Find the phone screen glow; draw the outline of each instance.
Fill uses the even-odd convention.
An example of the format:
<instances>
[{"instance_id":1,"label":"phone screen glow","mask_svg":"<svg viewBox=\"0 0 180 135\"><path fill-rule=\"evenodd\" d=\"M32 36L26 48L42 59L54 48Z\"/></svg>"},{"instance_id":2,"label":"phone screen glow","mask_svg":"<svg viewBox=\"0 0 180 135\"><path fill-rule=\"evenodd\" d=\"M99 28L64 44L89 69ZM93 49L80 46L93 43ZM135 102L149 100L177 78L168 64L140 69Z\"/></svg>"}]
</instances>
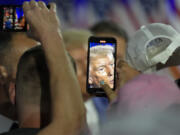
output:
<instances>
[{"instance_id":1,"label":"phone screen glow","mask_svg":"<svg viewBox=\"0 0 180 135\"><path fill-rule=\"evenodd\" d=\"M15 23L13 24L15 24L14 28L15 30L19 30L24 29L25 25L25 19L22 7L18 7L16 8L15 9L15 13L14 11L15 17Z\"/></svg>"},{"instance_id":2,"label":"phone screen glow","mask_svg":"<svg viewBox=\"0 0 180 135\"><path fill-rule=\"evenodd\" d=\"M3 14L4 12L3 21L3 28L4 30L8 30L13 29L13 8L11 7L7 8L9 7L4 7L3 10L4 10Z\"/></svg>"},{"instance_id":3,"label":"phone screen glow","mask_svg":"<svg viewBox=\"0 0 180 135\"><path fill-rule=\"evenodd\" d=\"M113 43L100 43L90 42L89 65L89 79L88 77L89 88L100 88L100 82L102 81L110 86L110 88L114 88L114 77L115 59L115 44Z\"/></svg>"},{"instance_id":4,"label":"phone screen glow","mask_svg":"<svg viewBox=\"0 0 180 135\"><path fill-rule=\"evenodd\" d=\"M12 6L8 6L8 5L6 6L0 6L0 15L1 21L0 26L0 30L5 31L10 31L8 32L15 31L26 31L28 30L27 23L26 23L24 15L22 6L20 5Z\"/></svg>"}]
</instances>

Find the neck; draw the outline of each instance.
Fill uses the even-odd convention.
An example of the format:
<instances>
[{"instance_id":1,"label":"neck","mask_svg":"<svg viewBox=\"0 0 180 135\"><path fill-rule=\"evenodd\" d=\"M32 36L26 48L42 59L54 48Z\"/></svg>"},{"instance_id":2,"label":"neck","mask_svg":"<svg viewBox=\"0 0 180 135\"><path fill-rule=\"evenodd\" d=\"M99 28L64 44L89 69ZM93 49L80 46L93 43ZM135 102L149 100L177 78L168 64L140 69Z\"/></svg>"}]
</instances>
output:
<instances>
[{"instance_id":1,"label":"neck","mask_svg":"<svg viewBox=\"0 0 180 135\"><path fill-rule=\"evenodd\" d=\"M31 107L28 106L28 109L24 110L21 114L20 112L18 116L19 116L19 127L22 128L40 128L40 110L39 108Z\"/></svg>"}]
</instances>

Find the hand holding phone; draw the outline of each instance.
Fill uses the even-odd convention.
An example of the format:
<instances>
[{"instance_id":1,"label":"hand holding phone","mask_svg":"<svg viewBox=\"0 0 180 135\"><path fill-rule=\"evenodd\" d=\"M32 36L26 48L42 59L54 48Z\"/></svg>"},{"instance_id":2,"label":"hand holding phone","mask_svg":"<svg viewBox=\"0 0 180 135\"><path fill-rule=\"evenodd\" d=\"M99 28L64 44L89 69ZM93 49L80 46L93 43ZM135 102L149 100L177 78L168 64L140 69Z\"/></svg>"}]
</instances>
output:
<instances>
[{"instance_id":1,"label":"hand holding phone","mask_svg":"<svg viewBox=\"0 0 180 135\"><path fill-rule=\"evenodd\" d=\"M105 84L103 83L105 82L101 83L101 86L105 92L110 103L114 102L114 100L115 100L117 96L117 92L113 91L109 86L110 85Z\"/></svg>"},{"instance_id":2,"label":"hand holding phone","mask_svg":"<svg viewBox=\"0 0 180 135\"><path fill-rule=\"evenodd\" d=\"M100 81L101 83L102 81L106 84L113 90L115 90L115 79L116 69L115 71L116 63L116 41L114 38L98 37L90 37L89 40L88 52L87 75L87 89L88 93L98 96L106 96L105 92L104 91L101 87Z\"/></svg>"}]
</instances>

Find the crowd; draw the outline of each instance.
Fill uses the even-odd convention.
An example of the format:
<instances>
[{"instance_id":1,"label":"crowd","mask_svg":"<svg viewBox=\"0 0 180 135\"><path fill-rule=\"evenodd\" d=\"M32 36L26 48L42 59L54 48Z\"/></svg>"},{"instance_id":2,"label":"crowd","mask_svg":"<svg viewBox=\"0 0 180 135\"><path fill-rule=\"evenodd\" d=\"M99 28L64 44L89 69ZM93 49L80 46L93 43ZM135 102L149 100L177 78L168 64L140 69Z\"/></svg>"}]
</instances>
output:
<instances>
[{"instance_id":1,"label":"crowd","mask_svg":"<svg viewBox=\"0 0 180 135\"><path fill-rule=\"evenodd\" d=\"M24 2L23 9L26 19L31 29L30 33L20 32L0 32L0 130L0 135L84 135L145 135L163 135L167 134L172 135L178 135L180 132L179 128L180 120L180 101L179 80L171 80L165 76L160 76L155 73L167 67L180 65L180 34L173 28L169 25L157 23L150 24L142 27L138 30L132 38L128 38L126 31L113 22L107 21L103 21L96 24L87 30L72 29L68 30L64 30L60 24L61 22L57 16L55 3L50 3L50 9L42 1L36 2L32 0L29 2ZM95 97L87 93L86 88L87 62L87 57L88 39L91 35L99 37L114 37L117 41L116 82L116 90L112 91L111 86L106 83L98 83L105 91L107 97Z\"/></svg>"}]
</instances>

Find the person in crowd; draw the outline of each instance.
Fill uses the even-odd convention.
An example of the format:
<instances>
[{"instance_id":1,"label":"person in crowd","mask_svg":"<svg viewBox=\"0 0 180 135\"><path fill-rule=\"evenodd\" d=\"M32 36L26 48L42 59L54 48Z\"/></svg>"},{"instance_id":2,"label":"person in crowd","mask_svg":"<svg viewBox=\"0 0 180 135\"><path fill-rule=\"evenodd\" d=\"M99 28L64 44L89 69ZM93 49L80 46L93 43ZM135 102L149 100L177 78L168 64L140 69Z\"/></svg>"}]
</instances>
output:
<instances>
[{"instance_id":1,"label":"person in crowd","mask_svg":"<svg viewBox=\"0 0 180 135\"><path fill-rule=\"evenodd\" d=\"M47 67L45 57L43 52L41 46L37 46L25 52L20 59L19 62L17 71L16 82L15 98L13 102L16 103L17 118L18 118L19 125L19 129L15 130L9 133L19 134L17 133L19 132L26 132L30 134L32 134L38 132L40 128L48 124L50 120L50 100L49 79L49 71Z\"/></svg>"},{"instance_id":2,"label":"person in crowd","mask_svg":"<svg viewBox=\"0 0 180 135\"><path fill-rule=\"evenodd\" d=\"M86 88L86 84L87 66L86 68L87 62L87 56L88 42L88 38L92 35L90 31L83 29L78 29L72 28L74 29L68 29L63 31L62 35L63 35L64 42L67 50L75 60L77 65L77 74L78 80L80 84L81 89L84 102L86 109L86 113L87 123L90 131L92 135L98 135L99 133L100 128L99 127L99 114L96 107L96 102L93 102L93 96L87 93Z\"/></svg>"},{"instance_id":3,"label":"person in crowd","mask_svg":"<svg viewBox=\"0 0 180 135\"><path fill-rule=\"evenodd\" d=\"M120 88L119 93L117 98L116 99L116 94L111 90L107 84L101 84L107 94L110 101L115 102L114 106L112 103L112 108L115 108L109 113L113 115L116 114L113 112L116 112L120 117L118 120L116 116L114 117L116 119L123 123L121 128L117 129L117 127L109 130L111 132L115 131L114 132L114 134L135 134L135 130L143 131L142 124L138 124L142 126L137 127L130 123L134 122L129 119L132 115L133 120L142 119L142 123L144 124L148 124L148 127L152 126L152 123L148 121L155 118L152 114L159 112L161 114L162 111L170 106L175 104L179 104L180 100L180 93L178 88L175 83L171 80L167 79L166 77L162 77L155 75L150 75L142 74L141 72L141 74L134 78L134 79L126 81L124 86ZM179 50L175 48L175 52L172 56L172 57L167 60L168 61L175 56L177 56L177 51ZM156 30L161 26L163 26L161 24L155 25L157 24L152 24L153 27L156 26ZM170 27L166 26L168 27L163 27L164 31L168 32L170 32L166 29ZM172 128L168 128L168 133L169 131L172 135ZM122 62L119 67L123 67L122 65L128 63ZM151 39L155 39L153 38L157 35L154 32L154 37L151 37ZM136 39L140 33L141 32L137 32ZM167 62L164 66L164 67L169 66ZM142 118L143 114L149 114L147 115L146 116ZM140 114L141 118L136 116L138 115L136 114ZM136 61L140 58L136 57L135 61ZM169 119L165 122L169 123L168 121L173 119ZM117 121L112 120L111 122L114 121L117 125ZM103 130L107 133L108 135L108 130ZM157 54L157 49L152 51L156 51L156 56ZM179 118L177 121L175 120L174 122L179 122ZM136 45L136 42L133 41L134 45ZM178 61L173 61L171 62L175 63ZM124 116L123 122L122 120L122 116ZM173 43L176 40L172 40ZM147 67L151 69L151 66ZM126 128L123 124L126 124ZM145 135L148 134L147 131ZM137 42L141 42L142 41L137 41ZM150 30L151 32L154 30ZM161 33L162 37L163 33ZM157 41L161 41L163 40L159 40ZM178 47L178 43L177 46L175 47ZM145 65L143 68L146 67ZM168 36L165 37L168 38ZM140 61L143 62L143 60ZM150 130L153 131L153 129ZM129 130L129 132L126 131ZM178 35L177 33L176 36ZM149 117L148 119L146 118ZM134 129L131 128L133 127ZM163 131L162 134L164 133ZM139 134L141 133L136 133Z\"/></svg>"},{"instance_id":4,"label":"person in crowd","mask_svg":"<svg viewBox=\"0 0 180 135\"><path fill-rule=\"evenodd\" d=\"M15 32L17 33L9 32L0 32L0 38L1 36L0 45L0 66L2 67L2 71L0 74L0 76L4 76L4 81L2 82L0 82L0 133L3 132L7 131L11 128L12 124L12 120L14 120L16 119L15 112L13 105L12 105L10 100L11 100L9 95L14 95L14 86L16 74L17 66L18 61L23 52L32 47L38 44L36 41L30 38L29 39L25 32Z\"/></svg>"},{"instance_id":5,"label":"person in crowd","mask_svg":"<svg viewBox=\"0 0 180 135\"><path fill-rule=\"evenodd\" d=\"M128 81L141 74L144 70L155 69L160 70L161 68L165 68L171 66L180 65L179 61L177 60L180 56L179 55L179 45L177 41L180 39L180 34L174 29L170 26L165 24L158 23L154 23L146 26L141 27L135 34L131 39L127 46L127 62L122 60L118 61L117 66L117 73L120 78L117 83L119 84L118 90L119 89L120 90L122 86L128 82ZM131 71L129 70L134 71L135 75L136 76L132 76L132 78L127 77L126 71L127 72ZM137 38L142 39L140 38L146 37L144 40L137 40ZM147 32L151 32L151 36L146 36L150 33ZM144 52L145 51L141 48L145 48L148 50ZM168 47L170 51L167 50ZM163 55L164 53L168 55ZM172 37L176 37L177 38L172 38ZM158 57L158 59L154 58Z\"/></svg>"},{"instance_id":6,"label":"person in crowd","mask_svg":"<svg viewBox=\"0 0 180 135\"><path fill-rule=\"evenodd\" d=\"M177 66L180 65L180 63L178 59L180 58L180 44L179 46L180 38L180 34L171 26L166 24L158 23L153 23L141 27L133 36L128 44L126 54L126 60L130 66L134 68L142 73L146 72L150 72L150 73L154 72L158 74L158 71L165 68L173 66ZM142 40L136 40L138 39L144 39Z\"/></svg>"},{"instance_id":7,"label":"person in crowd","mask_svg":"<svg viewBox=\"0 0 180 135\"><path fill-rule=\"evenodd\" d=\"M63 134L72 135L79 135L86 125L85 112L82 96L79 84L67 53L64 46L60 28L60 24L58 18L56 14L56 8L55 4L50 4L49 10L46 6L42 1L36 2L33 0L32 1L23 3L23 9L27 20L29 24L32 29L32 34L42 45L43 50L45 54L45 58L49 72L49 79L50 95L52 105L51 109L52 115L50 123L38 133L40 135L52 134L55 135ZM37 103L40 104L40 100L36 97L34 100L28 99L19 99L22 95L28 93L35 92L34 90L27 88L27 91L18 89L22 86L17 82L17 95L16 99L17 103L18 113L20 114L26 112L26 108L34 106L34 112L32 113L36 113L39 109L35 107ZM23 56L29 58L30 62L35 62L37 70L31 73L33 74L37 71L42 75L41 73L47 70L45 66L40 65L38 59L36 62L37 54L33 58L27 53ZM31 124L35 123L25 114L23 115L19 115L20 121L24 124L23 128L27 128L29 124L22 120L24 119L29 120ZM23 80L31 80L29 76L24 76L18 72L19 74L16 81ZM46 81L40 80L39 78L35 78L36 82L37 81L44 86L48 87ZM28 67L30 73L33 68L33 65L28 65L28 60L24 62ZM28 134L28 131L23 131L17 134ZM26 105L22 103L21 100L25 100L28 106L23 106ZM19 69L23 61L21 58L18 68ZM35 90L36 86L35 84L31 84ZM30 133L33 134L37 134L37 132ZM40 71L37 69L41 69L42 66L42 70ZM36 118L39 119L39 114ZM30 101L32 103L30 106Z\"/></svg>"},{"instance_id":8,"label":"person in crowd","mask_svg":"<svg viewBox=\"0 0 180 135\"><path fill-rule=\"evenodd\" d=\"M8 77L7 72L3 66L0 66L0 89L1 89L0 93L0 97L1 101L5 101L5 99L7 95L6 96L4 91L1 90L3 89L8 86L6 85L7 83ZM9 118L8 118L1 114L1 115L0 116L0 122L1 120L0 125L1 132L3 132L8 131L11 127L13 121ZM3 112L3 114L6 114L7 109L6 110L2 110L1 109L1 113ZM6 107L7 105L7 103L4 105L5 106L0 108L3 109L1 108L5 109L5 107L8 108ZM8 107L10 108L9 106L10 106L12 107L11 110L13 110L12 104L11 106L10 104Z\"/></svg>"},{"instance_id":9,"label":"person in crowd","mask_svg":"<svg viewBox=\"0 0 180 135\"><path fill-rule=\"evenodd\" d=\"M83 29L66 29L68 30L64 30L62 34L63 36L64 42L67 50L70 54L75 60L77 67L77 75L81 88L83 96L84 101L87 101L90 97L86 90L86 78L87 72L86 74L87 54L88 42L88 38L92 35L90 31Z\"/></svg>"},{"instance_id":10,"label":"person in crowd","mask_svg":"<svg viewBox=\"0 0 180 135\"><path fill-rule=\"evenodd\" d=\"M152 72L166 67L180 65L180 62L176 59L180 57L180 47L179 43L180 39L180 34L171 26L166 24L160 23L151 23L153 24L148 24L143 26L139 29L136 32L131 38L127 46L126 53L126 60L130 65L136 69L141 72L146 72L150 71ZM160 69L159 64L161 64L161 68Z\"/></svg>"},{"instance_id":11,"label":"person in crowd","mask_svg":"<svg viewBox=\"0 0 180 135\"><path fill-rule=\"evenodd\" d=\"M138 75L140 70L136 67L131 64L129 67L129 61L127 64L127 56L128 50L130 47L132 51L133 49L136 53L137 52L139 51L135 51L138 47L136 46L140 45L139 46L143 45L140 40L135 40L141 36L139 32L136 32L136 33L131 39L128 44L127 42L128 40L128 37L126 33L123 29L119 28L118 25L110 21L102 21L91 27L92 32L96 35L99 36L110 36L116 38L117 42L117 69L116 67L117 73L117 90L127 82L127 81L132 79ZM180 49L176 49L176 50L171 57L170 56L165 64L160 63L156 63L155 66L155 67L157 71L168 67L173 66L180 65L179 61L178 61ZM130 58L134 60L134 64L138 62L136 58ZM118 39L124 39L125 42L120 42L121 40ZM177 33L173 28L173 33ZM167 25L165 29L164 31L167 31ZM144 62L140 60L140 63L142 63ZM149 69L152 66L148 66ZM119 38L116 37L119 35ZM136 64L139 65L141 65L140 64ZM136 48L134 49L131 48ZM138 35L139 33L139 37ZM139 45L138 43L139 41ZM120 83L121 81L121 85Z\"/></svg>"},{"instance_id":12,"label":"person in crowd","mask_svg":"<svg viewBox=\"0 0 180 135\"><path fill-rule=\"evenodd\" d=\"M18 117L19 126L20 128L11 132L11 134L13 133L17 134L20 132L36 133L42 128L46 126L50 123L51 119L51 105L49 79L49 71L46 62L43 50L42 51L42 46L38 45L40 46L34 47L25 52L21 57L19 61L16 79L16 88L15 97L16 97L13 102L16 103L17 119ZM70 59L72 64L73 64L73 59Z\"/></svg>"},{"instance_id":13,"label":"person in crowd","mask_svg":"<svg viewBox=\"0 0 180 135\"><path fill-rule=\"evenodd\" d=\"M180 104L180 92L174 81L173 81L166 77L153 74L141 74L130 81L123 86L119 92L116 100L111 100L112 102L108 114L109 117L107 123L103 127L102 134L119 134L117 135L125 134L130 135L134 134L145 135L151 134L156 135L160 135L166 133L174 135L175 132L179 134L178 130L177 125L180 121L178 112ZM170 107L170 112L167 111ZM171 111L174 111L173 113ZM165 115L164 113L165 110Z\"/></svg>"}]
</instances>

